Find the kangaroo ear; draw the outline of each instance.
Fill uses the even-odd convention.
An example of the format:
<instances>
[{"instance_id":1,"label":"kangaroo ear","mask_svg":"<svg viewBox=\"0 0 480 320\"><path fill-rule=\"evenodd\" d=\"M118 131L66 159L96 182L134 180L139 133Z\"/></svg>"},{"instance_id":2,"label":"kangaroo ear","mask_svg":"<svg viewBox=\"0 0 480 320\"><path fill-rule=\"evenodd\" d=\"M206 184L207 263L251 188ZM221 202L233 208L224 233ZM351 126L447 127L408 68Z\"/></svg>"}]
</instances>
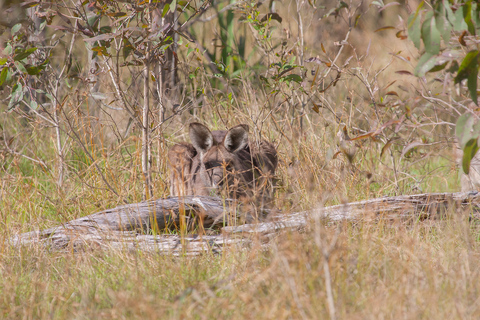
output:
<instances>
[{"instance_id":1,"label":"kangaroo ear","mask_svg":"<svg viewBox=\"0 0 480 320\"><path fill-rule=\"evenodd\" d=\"M198 123L191 123L189 126L189 135L192 143L195 148L198 152L202 154L207 152L211 148L213 144L213 135L207 127L202 124Z\"/></svg>"},{"instance_id":2,"label":"kangaroo ear","mask_svg":"<svg viewBox=\"0 0 480 320\"><path fill-rule=\"evenodd\" d=\"M248 132L249 128L246 124L242 124L234 127L229 130L226 135L223 142L226 149L230 152L236 152L244 148L248 143Z\"/></svg>"}]
</instances>

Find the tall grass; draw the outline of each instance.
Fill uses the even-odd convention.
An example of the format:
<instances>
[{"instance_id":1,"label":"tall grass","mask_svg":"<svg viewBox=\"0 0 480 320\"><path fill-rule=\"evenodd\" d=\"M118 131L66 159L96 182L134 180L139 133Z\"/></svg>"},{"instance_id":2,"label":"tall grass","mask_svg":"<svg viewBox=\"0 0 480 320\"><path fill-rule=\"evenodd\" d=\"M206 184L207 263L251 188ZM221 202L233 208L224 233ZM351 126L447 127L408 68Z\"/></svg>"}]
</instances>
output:
<instances>
[{"instance_id":1,"label":"tall grass","mask_svg":"<svg viewBox=\"0 0 480 320\"><path fill-rule=\"evenodd\" d=\"M322 249L314 240L319 231L326 246L337 240L328 261L335 302L335 311L338 318L353 319L377 318L394 319L402 318L413 319L451 318L472 319L479 317L478 294L480 289L478 260L480 252L478 241L480 229L468 221L468 214L457 214L450 221L414 222L344 223L324 228L281 234L264 249L260 242L247 249L233 248L222 255L205 255L194 258L172 257L140 252L91 251L79 253L53 252L35 247L16 249L4 245L0 256L1 276L0 314L6 319L90 319L94 318L149 319L196 319L200 318L237 319L319 319L328 318L328 310Z\"/></svg>"}]
</instances>

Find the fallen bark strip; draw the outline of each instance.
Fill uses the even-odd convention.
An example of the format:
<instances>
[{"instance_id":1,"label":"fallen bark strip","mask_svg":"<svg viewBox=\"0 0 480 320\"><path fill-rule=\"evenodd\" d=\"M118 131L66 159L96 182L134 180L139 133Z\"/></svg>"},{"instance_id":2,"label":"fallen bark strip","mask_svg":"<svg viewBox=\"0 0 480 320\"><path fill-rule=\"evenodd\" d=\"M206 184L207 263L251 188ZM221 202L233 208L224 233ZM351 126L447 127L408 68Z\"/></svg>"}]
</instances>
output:
<instances>
[{"instance_id":1,"label":"fallen bark strip","mask_svg":"<svg viewBox=\"0 0 480 320\"><path fill-rule=\"evenodd\" d=\"M173 255L178 256L182 255L193 256L205 253L221 253L228 246L236 245L243 246L248 245L250 241L241 237L229 237L222 235L189 235L182 237L176 234L152 235L148 235L138 234L134 232L116 231L109 231L108 234L104 234L92 232L86 233L78 233L74 235L63 232L56 233L49 238L41 240L38 243L45 245L54 250L82 251L88 248L94 248L110 250L127 251L139 251Z\"/></svg>"},{"instance_id":2,"label":"fallen bark strip","mask_svg":"<svg viewBox=\"0 0 480 320\"><path fill-rule=\"evenodd\" d=\"M244 246L250 243L249 234L271 234L283 229L304 229L312 218L323 218L331 221L380 218L389 219L407 218L424 219L438 217L454 208L465 210L470 206L474 215L479 215L480 193L476 192L467 193L434 193L380 198L322 208L310 211L279 215L272 217L270 222L223 227L221 234L200 236L152 235L152 229L161 231L180 224L180 213L185 211L185 219L190 226L201 217L205 228L226 225L237 217L233 201L210 197L200 197L192 196L181 198L173 197L117 207L71 221L55 228L21 234L11 239L14 245L40 244L53 249L78 249L88 247L94 247L115 249L152 251L177 255L196 255L205 252L221 252L226 247L232 245Z\"/></svg>"}]
</instances>

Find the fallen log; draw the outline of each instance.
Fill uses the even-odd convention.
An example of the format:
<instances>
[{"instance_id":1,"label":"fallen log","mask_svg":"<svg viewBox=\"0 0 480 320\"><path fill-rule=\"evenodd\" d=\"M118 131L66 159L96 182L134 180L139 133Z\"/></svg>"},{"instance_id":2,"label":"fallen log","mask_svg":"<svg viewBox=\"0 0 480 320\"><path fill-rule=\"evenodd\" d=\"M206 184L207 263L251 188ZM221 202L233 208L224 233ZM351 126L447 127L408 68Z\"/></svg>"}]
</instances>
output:
<instances>
[{"instance_id":1,"label":"fallen log","mask_svg":"<svg viewBox=\"0 0 480 320\"><path fill-rule=\"evenodd\" d=\"M182 223L185 230L192 229L197 223L204 229L224 226L235 218L237 213L232 200L209 197L188 196L180 198L173 197L120 206L67 222L59 226L41 231L33 231L16 236L11 240L14 245L41 243L55 249L61 249L70 246L74 248L83 247L88 244L94 246L119 248L121 247L129 249L138 248L143 249L148 248L154 250L152 243L156 243L156 249L162 252L178 252L178 243L181 243L180 249L191 243L189 250L195 252L201 249L210 250L232 241L220 237L214 238L206 236L201 240L194 237L181 237L177 235L159 236L152 235L152 233L159 233L169 229L180 229Z\"/></svg>"},{"instance_id":2,"label":"fallen log","mask_svg":"<svg viewBox=\"0 0 480 320\"><path fill-rule=\"evenodd\" d=\"M453 209L460 209L465 210L471 207L473 215L479 218L480 208L480 193L475 191L470 192L446 193L432 193L379 198L320 208L313 210L289 214L275 217L274 221L254 224L247 224L239 226L228 226L221 229L226 233L259 233L266 234L275 232L281 229L290 228L301 228L306 226L312 218L316 218L327 219L331 221L366 219L394 219L405 218L422 219L437 218Z\"/></svg>"},{"instance_id":3,"label":"fallen log","mask_svg":"<svg viewBox=\"0 0 480 320\"><path fill-rule=\"evenodd\" d=\"M436 218L455 209L465 210L471 208L472 215L479 216L480 192L465 192L463 193L433 193L380 198L315 209L315 210L271 216L268 222L240 225L229 225L229 222L235 221L238 216L234 201L211 197L201 197L191 196L179 198L173 197L117 207L74 220L54 228L17 235L11 239L14 246L40 244L55 250L70 248L74 250L89 247L108 248L112 249L152 251L177 255L195 255L205 252L220 253L225 247L233 245L249 245L251 241L248 235L255 234L269 235L283 229L301 229L307 227L312 218L326 219L330 221L369 219L395 219L402 218L425 219ZM158 234L172 226L179 226L182 222L184 216L184 224L191 227L196 223L202 223L203 228L223 227L218 234L200 236L196 235Z\"/></svg>"}]
</instances>

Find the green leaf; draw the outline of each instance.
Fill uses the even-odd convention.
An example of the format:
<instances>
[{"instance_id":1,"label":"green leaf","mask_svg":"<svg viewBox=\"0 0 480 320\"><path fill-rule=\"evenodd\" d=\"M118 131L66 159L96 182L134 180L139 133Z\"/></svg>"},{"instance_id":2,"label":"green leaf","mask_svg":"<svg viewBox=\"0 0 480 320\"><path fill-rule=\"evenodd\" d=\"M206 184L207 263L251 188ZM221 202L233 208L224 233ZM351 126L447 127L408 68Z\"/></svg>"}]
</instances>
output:
<instances>
[{"instance_id":1,"label":"green leaf","mask_svg":"<svg viewBox=\"0 0 480 320\"><path fill-rule=\"evenodd\" d=\"M458 143L463 150L468 141L472 139L478 139L480 135L480 124L474 115L470 113L466 113L458 118L456 125L455 134L458 140Z\"/></svg>"},{"instance_id":2,"label":"green leaf","mask_svg":"<svg viewBox=\"0 0 480 320\"><path fill-rule=\"evenodd\" d=\"M23 98L23 89L22 84L18 82L19 83L16 83L12 89L11 98L8 105L8 110L9 110L16 106Z\"/></svg>"},{"instance_id":3,"label":"green leaf","mask_svg":"<svg viewBox=\"0 0 480 320\"><path fill-rule=\"evenodd\" d=\"M470 113L466 113L462 115L457 119L457 121L455 130L455 134L458 140L460 147L463 149L467 141L471 139L469 135L467 139L464 139L465 136L471 132L473 125L475 121L474 116Z\"/></svg>"},{"instance_id":4,"label":"green leaf","mask_svg":"<svg viewBox=\"0 0 480 320\"><path fill-rule=\"evenodd\" d=\"M30 107L31 109L36 110L38 107L38 105L36 101L32 100L30 102Z\"/></svg>"},{"instance_id":5,"label":"green leaf","mask_svg":"<svg viewBox=\"0 0 480 320\"><path fill-rule=\"evenodd\" d=\"M16 24L12 27L11 32L12 35L15 35L20 29L22 25L20 24L22 23L17 23L19 24Z\"/></svg>"},{"instance_id":6,"label":"green leaf","mask_svg":"<svg viewBox=\"0 0 480 320\"><path fill-rule=\"evenodd\" d=\"M97 15L95 14L89 17L88 17L87 21L88 25L94 29L94 31L97 31L97 27L99 19L100 19L100 15Z\"/></svg>"},{"instance_id":7,"label":"green leaf","mask_svg":"<svg viewBox=\"0 0 480 320\"><path fill-rule=\"evenodd\" d=\"M170 5L170 12L174 13L172 12L174 12L176 8L176 4L177 0L172 0L171 4Z\"/></svg>"},{"instance_id":8,"label":"green leaf","mask_svg":"<svg viewBox=\"0 0 480 320\"><path fill-rule=\"evenodd\" d=\"M460 31L467 30L468 28L468 26L464 20L464 12L465 8L463 6L459 8L458 8L454 15L455 17L455 21L453 22L454 30L456 31Z\"/></svg>"},{"instance_id":9,"label":"green leaf","mask_svg":"<svg viewBox=\"0 0 480 320\"><path fill-rule=\"evenodd\" d=\"M342 1L340 1L340 4L337 8L337 10L339 10L343 8L349 8L348 4L346 2Z\"/></svg>"},{"instance_id":10,"label":"green leaf","mask_svg":"<svg viewBox=\"0 0 480 320\"><path fill-rule=\"evenodd\" d=\"M464 20L468 27L468 30L471 35L475 35L476 34L475 30L475 26L473 25L472 18L472 1L468 1L464 4L463 8L465 9L463 10L464 16Z\"/></svg>"},{"instance_id":11,"label":"green leaf","mask_svg":"<svg viewBox=\"0 0 480 320\"><path fill-rule=\"evenodd\" d=\"M435 65L432 69L431 69L426 72L437 72L442 70L447 66L448 62L447 60L446 62L443 62L445 63Z\"/></svg>"},{"instance_id":12,"label":"green leaf","mask_svg":"<svg viewBox=\"0 0 480 320\"><path fill-rule=\"evenodd\" d=\"M9 44L7 44L7 45L3 51L2 53L5 55L10 55L12 52L12 46Z\"/></svg>"},{"instance_id":13,"label":"green leaf","mask_svg":"<svg viewBox=\"0 0 480 320\"><path fill-rule=\"evenodd\" d=\"M478 139L474 138L475 139L470 139L465 146L463 150L462 168L465 173L465 174L469 174L470 165L471 161L477 152L479 148L477 142Z\"/></svg>"},{"instance_id":14,"label":"green leaf","mask_svg":"<svg viewBox=\"0 0 480 320\"><path fill-rule=\"evenodd\" d=\"M432 11L428 12L422 25L422 30L421 30L423 42L424 42L426 52L435 55L440 52L440 43L441 39L440 34L436 27L436 20L434 16Z\"/></svg>"},{"instance_id":15,"label":"green leaf","mask_svg":"<svg viewBox=\"0 0 480 320\"><path fill-rule=\"evenodd\" d=\"M112 28L109 26L102 26L100 29L100 33L104 34L109 33L113 32L112 31Z\"/></svg>"},{"instance_id":16,"label":"green leaf","mask_svg":"<svg viewBox=\"0 0 480 320\"><path fill-rule=\"evenodd\" d=\"M473 22L477 27L478 29L480 26L480 5L479 7L478 3L473 3L472 6L472 18Z\"/></svg>"},{"instance_id":17,"label":"green leaf","mask_svg":"<svg viewBox=\"0 0 480 320\"><path fill-rule=\"evenodd\" d=\"M26 72L27 74L27 71L25 67L21 62L17 61L16 63L15 61L15 66L17 67L19 71L25 74Z\"/></svg>"},{"instance_id":18,"label":"green leaf","mask_svg":"<svg viewBox=\"0 0 480 320\"><path fill-rule=\"evenodd\" d=\"M134 48L130 41L128 39L124 37L123 40L123 56L125 60L127 59L131 52Z\"/></svg>"},{"instance_id":19,"label":"green leaf","mask_svg":"<svg viewBox=\"0 0 480 320\"><path fill-rule=\"evenodd\" d=\"M415 47L420 50L421 29L420 25L421 21L421 9L424 5L424 1L421 1L419 5L417 7L415 14L411 15L408 20L408 25L407 23L409 37L414 43Z\"/></svg>"},{"instance_id":20,"label":"green leaf","mask_svg":"<svg viewBox=\"0 0 480 320\"><path fill-rule=\"evenodd\" d=\"M465 135L465 131L467 128L467 122L472 121L472 125L473 127L473 122L474 120L469 120L473 118L473 117L471 113L466 113L462 115L457 119L457 121L455 131L456 136L459 141L460 146L463 148L463 146L461 142L462 137Z\"/></svg>"},{"instance_id":21,"label":"green leaf","mask_svg":"<svg viewBox=\"0 0 480 320\"><path fill-rule=\"evenodd\" d=\"M472 51L468 52L461 64L454 82L456 84L461 82L462 80L467 79L467 83L470 93L472 99L478 106L477 97L477 78L479 67L478 61L480 56L480 53L477 49Z\"/></svg>"},{"instance_id":22,"label":"green leaf","mask_svg":"<svg viewBox=\"0 0 480 320\"><path fill-rule=\"evenodd\" d=\"M4 67L1 72L0 75L0 86L2 86L5 81L7 77L8 71L8 67Z\"/></svg>"},{"instance_id":23,"label":"green leaf","mask_svg":"<svg viewBox=\"0 0 480 320\"><path fill-rule=\"evenodd\" d=\"M303 81L302 77L296 74L291 74L286 76L285 76L281 78L282 80L287 81L294 81L298 83Z\"/></svg>"},{"instance_id":24,"label":"green leaf","mask_svg":"<svg viewBox=\"0 0 480 320\"><path fill-rule=\"evenodd\" d=\"M450 39L451 35L451 31L452 27L449 22L446 15L446 10L444 4L445 0L441 0L436 3L435 10L436 27L441 34L445 44L447 45ZM445 4L448 6L448 2Z\"/></svg>"},{"instance_id":25,"label":"green leaf","mask_svg":"<svg viewBox=\"0 0 480 320\"><path fill-rule=\"evenodd\" d=\"M472 51L468 52L461 64L457 75L455 79L455 84L458 83L464 79L468 78L468 74L467 73L471 71L473 67L475 67L478 63L479 53L480 53L477 49Z\"/></svg>"},{"instance_id":26,"label":"green leaf","mask_svg":"<svg viewBox=\"0 0 480 320\"><path fill-rule=\"evenodd\" d=\"M38 49L35 47L31 48L30 48L24 51L22 51L18 53L14 56L14 61L18 61L22 60L26 58Z\"/></svg>"},{"instance_id":27,"label":"green leaf","mask_svg":"<svg viewBox=\"0 0 480 320\"><path fill-rule=\"evenodd\" d=\"M448 2L448 1L445 3L444 3L448 21L450 22L452 26L455 26L456 22L456 17L451 8Z\"/></svg>"},{"instance_id":28,"label":"green leaf","mask_svg":"<svg viewBox=\"0 0 480 320\"><path fill-rule=\"evenodd\" d=\"M165 15L169 12L170 6L170 4L169 3L165 4L165 5L163 9L162 16L162 18L166 16Z\"/></svg>"},{"instance_id":29,"label":"green leaf","mask_svg":"<svg viewBox=\"0 0 480 320\"><path fill-rule=\"evenodd\" d=\"M30 75L37 75L41 72L42 68L37 66L27 66L26 68L26 72Z\"/></svg>"},{"instance_id":30,"label":"green leaf","mask_svg":"<svg viewBox=\"0 0 480 320\"><path fill-rule=\"evenodd\" d=\"M433 68L435 67L439 58L431 53L425 52L419 60L416 67L414 72L416 76L421 77L425 76L425 74Z\"/></svg>"},{"instance_id":31,"label":"green leaf","mask_svg":"<svg viewBox=\"0 0 480 320\"><path fill-rule=\"evenodd\" d=\"M408 20L408 36L409 38L414 44L417 49L420 49L421 41L420 43L421 37L421 30L420 26L421 20L420 16L411 14Z\"/></svg>"},{"instance_id":32,"label":"green leaf","mask_svg":"<svg viewBox=\"0 0 480 320\"><path fill-rule=\"evenodd\" d=\"M1 58L0 61L0 65L4 65L8 60L7 58Z\"/></svg>"},{"instance_id":33,"label":"green leaf","mask_svg":"<svg viewBox=\"0 0 480 320\"><path fill-rule=\"evenodd\" d=\"M476 105L478 105L477 89L477 85L478 65L478 59L476 60L477 62L476 69L475 71L470 73L467 80L467 86L469 90L471 98Z\"/></svg>"}]
</instances>

